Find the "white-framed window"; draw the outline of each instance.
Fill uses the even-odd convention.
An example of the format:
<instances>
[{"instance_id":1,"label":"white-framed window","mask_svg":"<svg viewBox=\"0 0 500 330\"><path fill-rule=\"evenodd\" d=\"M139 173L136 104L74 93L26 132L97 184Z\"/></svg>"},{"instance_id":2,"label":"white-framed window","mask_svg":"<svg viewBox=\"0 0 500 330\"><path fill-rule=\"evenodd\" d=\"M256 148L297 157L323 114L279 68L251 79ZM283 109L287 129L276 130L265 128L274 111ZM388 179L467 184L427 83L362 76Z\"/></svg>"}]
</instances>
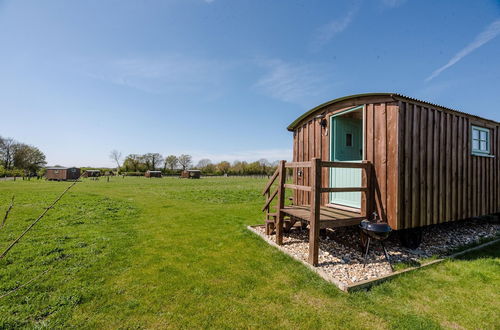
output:
<instances>
[{"instance_id":1,"label":"white-framed window","mask_svg":"<svg viewBox=\"0 0 500 330\"><path fill-rule=\"evenodd\" d=\"M490 130L487 128L475 126L472 126L472 141L471 139L472 147L472 154L489 155L490 153Z\"/></svg>"}]
</instances>

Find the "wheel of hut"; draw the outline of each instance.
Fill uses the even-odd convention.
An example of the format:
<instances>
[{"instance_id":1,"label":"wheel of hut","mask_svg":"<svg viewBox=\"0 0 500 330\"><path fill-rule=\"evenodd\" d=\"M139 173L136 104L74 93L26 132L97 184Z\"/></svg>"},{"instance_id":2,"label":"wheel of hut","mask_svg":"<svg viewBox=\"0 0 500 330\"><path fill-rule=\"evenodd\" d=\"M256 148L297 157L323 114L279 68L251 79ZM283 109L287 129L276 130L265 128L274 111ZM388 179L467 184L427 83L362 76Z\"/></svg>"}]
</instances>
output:
<instances>
[{"instance_id":1,"label":"wheel of hut","mask_svg":"<svg viewBox=\"0 0 500 330\"><path fill-rule=\"evenodd\" d=\"M411 228L413 229L408 229L400 230L398 231L400 242L402 246L411 249L417 249L420 245L422 241L422 235L423 237L422 229L420 228Z\"/></svg>"}]
</instances>

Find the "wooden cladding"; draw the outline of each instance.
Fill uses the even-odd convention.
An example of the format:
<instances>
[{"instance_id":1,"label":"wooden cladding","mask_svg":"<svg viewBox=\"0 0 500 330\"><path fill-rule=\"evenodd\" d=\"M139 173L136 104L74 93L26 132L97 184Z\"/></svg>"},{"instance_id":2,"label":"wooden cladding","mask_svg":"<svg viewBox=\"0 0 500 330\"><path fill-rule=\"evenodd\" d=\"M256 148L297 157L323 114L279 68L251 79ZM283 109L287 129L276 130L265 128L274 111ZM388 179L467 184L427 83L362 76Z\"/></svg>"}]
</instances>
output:
<instances>
[{"instance_id":1,"label":"wooden cladding","mask_svg":"<svg viewBox=\"0 0 500 330\"><path fill-rule=\"evenodd\" d=\"M330 117L355 106L363 105L363 159L373 164L371 179L364 176L362 187L373 186L373 198L367 205L394 229L401 229L418 227L500 212L500 144L499 123L432 105L394 96L372 98L367 96L348 103L330 104L322 110L329 125L323 128L313 114L294 129L293 156L294 165L287 164L293 171L293 184L300 186L311 186L310 160L315 157L321 158L323 166L330 163ZM485 127L490 130L490 157L472 155L471 142L471 126ZM311 201L311 191L295 190L293 195L295 205L309 205ZM321 167L321 187L330 187L330 173L328 168ZM329 204L329 194L323 193L321 197L321 205Z\"/></svg>"},{"instance_id":2,"label":"wooden cladding","mask_svg":"<svg viewBox=\"0 0 500 330\"><path fill-rule=\"evenodd\" d=\"M399 207L400 215L397 228L409 228L446 222L499 212L500 208L499 182L499 127L488 121L480 122L476 119L465 115L433 108L409 102L400 102L399 122L399 144L401 148L401 168L399 185L402 193ZM471 142L471 125L475 125L490 128L491 157L472 155Z\"/></svg>"},{"instance_id":3,"label":"wooden cladding","mask_svg":"<svg viewBox=\"0 0 500 330\"><path fill-rule=\"evenodd\" d=\"M389 224L392 228L397 229L398 219L398 213L397 204L399 199L398 178L399 169L398 154L399 147L397 142L398 140L397 120L398 116L398 106L397 102L385 102L383 103L370 103L365 106L365 159L373 163L373 167L372 184L374 191L373 209L381 219Z\"/></svg>"}]
</instances>

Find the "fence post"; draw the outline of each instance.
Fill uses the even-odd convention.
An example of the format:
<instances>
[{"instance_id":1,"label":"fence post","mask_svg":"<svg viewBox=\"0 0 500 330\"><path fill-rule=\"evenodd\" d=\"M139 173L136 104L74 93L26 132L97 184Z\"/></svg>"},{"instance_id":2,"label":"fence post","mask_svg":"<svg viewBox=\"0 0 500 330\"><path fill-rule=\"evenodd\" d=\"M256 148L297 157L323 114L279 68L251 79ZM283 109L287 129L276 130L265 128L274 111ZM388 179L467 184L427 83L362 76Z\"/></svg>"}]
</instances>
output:
<instances>
[{"instance_id":1,"label":"fence post","mask_svg":"<svg viewBox=\"0 0 500 330\"><path fill-rule=\"evenodd\" d=\"M311 162L311 197L309 229L309 255L308 259L309 263L315 266L318 265L319 243L320 219L321 191L321 160L318 158L313 158Z\"/></svg>"},{"instance_id":2,"label":"fence post","mask_svg":"<svg viewBox=\"0 0 500 330\"><path fill-rule=\"evenodd\" d=\"M279 163L279 174L278 189L277 212L277 221L275 230L276 232L276 242L279 246L283 244L283 230L284 214L282 210L284 206L285 196L285 190L284 186L286 179L286 170L285 165L286 161L282 159Z\"/></svg>"}]
</instances>

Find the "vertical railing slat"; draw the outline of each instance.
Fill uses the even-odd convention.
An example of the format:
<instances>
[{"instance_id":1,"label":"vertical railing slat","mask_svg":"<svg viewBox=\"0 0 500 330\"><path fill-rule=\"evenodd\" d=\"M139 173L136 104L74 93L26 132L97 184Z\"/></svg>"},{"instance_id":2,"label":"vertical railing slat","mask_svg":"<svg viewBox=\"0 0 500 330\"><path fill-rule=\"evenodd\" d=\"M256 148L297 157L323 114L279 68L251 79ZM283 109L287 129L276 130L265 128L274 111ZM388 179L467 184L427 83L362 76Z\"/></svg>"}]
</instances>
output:
<instances>
[{"instance_id":1,"label":"vertical railing slat","mask_svg":"<svg viewBox=\"0 0 500 330\"><path fill-rule=\"evenodd\" d=\"M315 266L318 266L319 244L320 216L321 192L321 160L318 158L312 158L311 177L311 194L310 217L309 226L310 224L309 239L309 255L308 259L309 263Z\"/></svg>"},{"instance_id":2,"label":"vertical railing slat","mask_svg":"<svg viewBox=\"0 0 500 330\"><path fill-rule=\"evenodd\" d=\"M278 191L277 212L276 233L276 243L281 246L283 242L283 230L284 214L281 210L284 208L285 194L285 187L284 187L286 176L286 170L285 165L286 161L282 160L279 163L279 172Z\"/></svg>"}]
</instances>

